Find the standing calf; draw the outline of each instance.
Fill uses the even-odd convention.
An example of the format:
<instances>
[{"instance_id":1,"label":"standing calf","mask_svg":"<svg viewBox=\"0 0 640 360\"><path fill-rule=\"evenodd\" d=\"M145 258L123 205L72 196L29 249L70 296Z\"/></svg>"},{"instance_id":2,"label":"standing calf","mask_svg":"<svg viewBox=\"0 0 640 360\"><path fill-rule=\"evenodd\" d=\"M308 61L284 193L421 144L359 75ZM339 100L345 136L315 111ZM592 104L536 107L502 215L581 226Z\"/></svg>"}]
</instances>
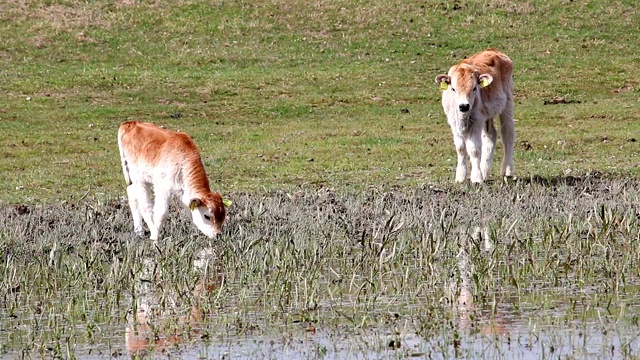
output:
<instances>
[{"instance_id":1,"label":"standing calf","mask_svg":"<svg viewBox=\"0 0 640 360\"><path fill-rule=\"evenodd\" d=\"M442 90L442 104L452 131L457 154L456 182L463 183L467 176L466 158L468 154L471 164L470 180L474 183L482 183L489 177L497 136L493 121L496 116L500 116L500 126L504 152L504 157L501 168L501 176L506 177L513 176L513 152L515 139L513 113L513 95L512 62L509 57L494 49L488 49L464 60L450 68L447 75L441 74L434 79Z\"/></svg>"},{"instance_id":2,"label":"standing calf","mask_svg":"<svg viewBox=\"0 0 640 360\"><path fill-rule=\"evenodd\" d=\"M147 223L151 240L157 240L161 226L167 215L169 202L172 194L177 195L183 204L189 208L195 225L206 235L212 238L221 232L226 213L225 207L221 195L211 191L205 170L199 153L192 139L186 134L163 129L151 123L141 123L134 120L122 123L118 132L118 142L124 176L127 184L127 192L134 223L134 230L138 235L143 235L142 218ZM150 193L152 189L154 194L154 203L152 204Z\"/></svg>"}]
</instances>

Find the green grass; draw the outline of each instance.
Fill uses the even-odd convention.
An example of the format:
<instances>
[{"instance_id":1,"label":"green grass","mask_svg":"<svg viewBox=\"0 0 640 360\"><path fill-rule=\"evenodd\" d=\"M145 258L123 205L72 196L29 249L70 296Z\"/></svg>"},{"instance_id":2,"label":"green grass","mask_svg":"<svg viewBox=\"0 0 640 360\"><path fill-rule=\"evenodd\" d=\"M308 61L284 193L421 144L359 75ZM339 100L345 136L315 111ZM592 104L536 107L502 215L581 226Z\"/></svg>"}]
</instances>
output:
<instances>
[{"instance_id":1,"label":"green grass","mask_svg":"<svg viewBox=\"0 0 640 360\"><path fill-rule=\"evenodd\" d=\"M638 145L638 104L639 81L633 76L640 54L636 43L638 10L634 3L585 1L560 3L533 0L519 3L472 1L462 3L352 2L202 2L194 1L139 3L134 1L86 2L68 0L2 4L0 30L4 34L1 52L0 146L4 160L0 164L0 203L47 203L76 199L87 192L93 196L123 194L115 134L120 122L132 118L160 123L189 133L197 141L216 189L227 191L274 189L298 185L358 188L381 184L406 186L452 181L455 155L433 77L464 57L489 46L500 48L515 61L517 143L528 142L532 149L516 148L516 174L522 177L601 172L637 176ZM554 96L563 96L581 103L541 105Z\"/></svg>"}]
</instances>

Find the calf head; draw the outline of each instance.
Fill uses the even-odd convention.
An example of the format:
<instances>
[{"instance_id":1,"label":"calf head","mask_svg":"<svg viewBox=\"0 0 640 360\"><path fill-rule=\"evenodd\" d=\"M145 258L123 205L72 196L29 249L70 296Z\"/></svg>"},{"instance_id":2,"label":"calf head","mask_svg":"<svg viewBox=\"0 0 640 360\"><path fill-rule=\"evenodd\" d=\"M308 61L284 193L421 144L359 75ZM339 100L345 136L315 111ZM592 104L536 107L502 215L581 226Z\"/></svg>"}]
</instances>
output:
<instances>
[{"instance_id":1,"label":"calf head","mask_svg":"<svg viewBox=\"0 0 640 360\"><path fill-rule=\"evenodd\" d=\"M192 215L192 219L197 228L208 237L213 238L221 233L226 214L225 204L222 198L219 194L213 192L199 198L191 199L189 206Z\"/></svg>"},{"instance_id":2,"label":"calf head","mask_svg":"<svg viewBox=\"0 0 640 360\"><path fill-rule=\"evenodd\" d=\"M464 66L459 65L451 68L448 75L442 74L438 75L435 80L442 90L446 92L450 92L456 106L455 109L463 114L465 118L472 110L476 101L479 97L479 89L486 87L493 81L493 77L489 74L480 74L472 69Z\"/></svg>"}]
</instances>

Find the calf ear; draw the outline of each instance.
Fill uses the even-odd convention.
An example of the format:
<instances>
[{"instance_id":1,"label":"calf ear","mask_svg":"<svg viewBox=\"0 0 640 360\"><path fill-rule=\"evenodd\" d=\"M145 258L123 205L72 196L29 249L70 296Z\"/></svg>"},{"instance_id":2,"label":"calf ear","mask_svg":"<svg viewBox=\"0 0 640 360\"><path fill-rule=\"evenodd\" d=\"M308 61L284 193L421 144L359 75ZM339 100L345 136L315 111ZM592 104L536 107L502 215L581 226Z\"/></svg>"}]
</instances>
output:
<instances>
[{"instance_id":1,"label":"calf ear","mask_svg":"<svg viewBox=\"0 0 640 360\"><path fill-rule=\"evenodd\" d=\"M198 207L202 205L202 201L200 199L194 198L195 199L191 199L189 205L190 210L193 211Z\"/></svg>"},{"instance_id":2,"label":"calf ear","mask_svg":"<svg viewBox=\"0 0 640 360\"><path fill-rule=\"evenodd\" d=\"M435 83L439 85L442 90L447 90L450 83L450 78L449 76L444 74L439 74L435 79Z\"/></svg>"},{"instance_id":3,"label":"calf ear","mask_svg":"<svg viewBox=\"0 0 640 360\"><path fill-rule=\"evenodd\" d=\"M488 87L487 86L492 83L493 79L493 78L491 75L487 74L483 74L479 76L479 80L480 86L482 88Z\"/></svg>"}]
</instances>

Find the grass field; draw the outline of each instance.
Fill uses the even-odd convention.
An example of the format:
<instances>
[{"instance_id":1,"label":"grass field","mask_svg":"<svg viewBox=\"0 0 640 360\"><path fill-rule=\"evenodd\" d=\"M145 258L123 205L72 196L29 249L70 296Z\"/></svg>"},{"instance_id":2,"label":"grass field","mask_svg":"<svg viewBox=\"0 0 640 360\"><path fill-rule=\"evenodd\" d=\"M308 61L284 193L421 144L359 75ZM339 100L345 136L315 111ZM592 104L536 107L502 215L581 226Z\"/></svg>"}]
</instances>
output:
<instances>
[{"instance_id":1,"label":"grass field","mask_svg":"<svg viewBox=\"0 0 640 360\"><path fill-rule=\"evenodd\" d=\"M193 358L249 357L278 358L407 358L484 358L602 357L637 358L640 348L637 310L640 281L639 215L640 79L635 75L640 59L640 10L635 1L383 1L135 1L25 0L0 3L0 276L0 330L0 357L108 358L130 355ZM191 134L200 149L214 189L234 201L222 239L209 244L185 218L173 215L159 244L133 237L116 142L117 126L127 119L150 121ZM514 59L516 136L515 167L518 179L507 185L495 178L485 186L453 185L455 153L434 77L462 58L487 47L496 47ZM502 157L499 144L494 173Z\"/></svg>"},{"instance_id":2,"label":"grass field","mask_svg":"<svg viewBox=\"0 0 640 360\"><path fill-rule=\"evenodd\" d=\"M371 185L414 185L452 181L455 154L433 77L464 57L491 45L511 55L515 64L517 138L516 169L518 177L571 175L595 172L637 175L639 80L634 75L640 57L636 42L639 11L633 1L508 2L504 1L429 2L375 1L355 4L351 1L179 2L95 1L69 1L4 2L0 11L3 39L0 50L3 97L0 101L0 143L3 159L0 174L0 203L50 203L87 196L107 196L123 193L115 136L118 124L127 119L152 121L190 133L202 151L209 174L220 191L276 189L288 186L321 186L358 189ZM542 105L557 96L567 98L568 104Z\"/></svg>"}]
</instances>

